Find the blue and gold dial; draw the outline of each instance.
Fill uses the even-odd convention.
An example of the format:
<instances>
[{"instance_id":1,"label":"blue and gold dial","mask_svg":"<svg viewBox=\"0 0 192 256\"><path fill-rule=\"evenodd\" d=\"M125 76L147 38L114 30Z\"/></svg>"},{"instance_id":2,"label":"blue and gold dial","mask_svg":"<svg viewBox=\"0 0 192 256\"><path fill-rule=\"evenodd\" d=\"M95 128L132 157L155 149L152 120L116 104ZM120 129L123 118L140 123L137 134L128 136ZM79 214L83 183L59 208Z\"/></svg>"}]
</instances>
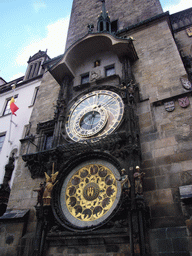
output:
<instances>
[{"instance_id":1,"label":"blue and gold dial","mask_svg":"<svg viewBox=\"0 0 192 256\"><path fill-rule=\"evenodd\" d=\"M94 138L105 135L111 134L119 125L122 119L124 111L124 105L122 100L120 96L113 92L106 90L97 90L99 91L94 91L87 94L83 96L78 100L76 102L71 108L68 115L66 125L66 131L68 135L73 141L77 141Z\"/></svg>"}]
</instances>

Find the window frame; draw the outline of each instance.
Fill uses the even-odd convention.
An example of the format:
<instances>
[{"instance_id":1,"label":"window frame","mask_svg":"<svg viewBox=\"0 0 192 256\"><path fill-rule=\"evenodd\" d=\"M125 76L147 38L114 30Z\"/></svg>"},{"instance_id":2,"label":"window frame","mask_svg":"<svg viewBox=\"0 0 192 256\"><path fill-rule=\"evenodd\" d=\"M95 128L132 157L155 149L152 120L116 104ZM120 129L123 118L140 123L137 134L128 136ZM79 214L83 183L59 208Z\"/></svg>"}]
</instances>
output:
<instances>
[{"instance_id":1,"label":"window frame","mask_svg":"<svg viewBox=\"0 0 192 256\"><path fill-rule=\"evenodd\" d=\"M109 77L116 74L115 69L115 64L112 64L105 67L105 77ZM113 69L114 71L114 73L110 75L107 75L107 72L110 70Z\"/></svg>"},{"instance_id":2,"label":"window frame","mask_svg":"<svg viewBox=\"0 0 192 256\"><path fill-rule=\"evenodd\" d=\"M35 61L29 64L27 75L27 78L25 79L31 79L39 75L41 66L41 60L37 61Z\"/></svg>"},{"instance_id":3,"label":"window frame","mask_svg":"<svg viewBox=\"0 0 192 256\"><path fill-rule=\"evenodd\" d=\"M118 30L118 19L111 22L111 31L112 33L116 33Z\"/></svg>"},{"instance_id":4,"label":"window frame","mask_svg":"<svg viewBox=\"0 0 192 256\"><path fill-rule=\"evenodd\" d=\"M3 147L6 135L6 132L2 133L0 133L0 138L2 138L3 136L4 138L2 142L1 139L0 140L0 152L1 152Z\"/></svg>"},{"instance_id":5,"label":"window frame","mask_svg":"<svg viewBox=\"0 0 192 256\"><path fill-rule=\"evenodd\" d=\"M16 96L12 96L8 98L5 100L4 108L3 109L2 116L10 115L11 114L10 103L9 105L11 98L12 100L12 97L15 99L15 103L16 103L18 96L19 95L14 95ZM9 108L6 107L10 106L9 107Z\"/></svg>"},{"instance_id":6,"label":"window frame","mask_svg":"<svg viewBox=\"0 0 192 256\"><path fill-rule=\"evenodd\" d=\"M43 135L44 135L43 143L42 148L42 150L48 150L52 149L53 145L53 141L54 137L53 134L53 130L48 130L50 131L45 131ZM51 141L51 146L49 146L47 147L48 144L47 143L48 140L46 139L51 137L52 138Z\"/></svg>"},{"instance_id":7,"label":"window frame","mask_svg":"<svg viewBox=\"0 0 192 256\"><path fill-rule=\"evenodd\" d=\"M39 86L35 87L33 95L30 106L29 107L35 106L34 105L36 101L37 97L37 95L39 90Z\"/></svg>"},{"instance_id":8,"label":"window frame","mask_svg":"<svg viewBox=\"0 0 192 256\"><path fill-rule=\"evenodd\" d=\"M88 84L89 82L90 76L88 71L87 73L81 74L81 85ZM87 82L83 82L83 79L87 79L88 77L88 82L86 81Z\"/></svg>"}]
</instances>

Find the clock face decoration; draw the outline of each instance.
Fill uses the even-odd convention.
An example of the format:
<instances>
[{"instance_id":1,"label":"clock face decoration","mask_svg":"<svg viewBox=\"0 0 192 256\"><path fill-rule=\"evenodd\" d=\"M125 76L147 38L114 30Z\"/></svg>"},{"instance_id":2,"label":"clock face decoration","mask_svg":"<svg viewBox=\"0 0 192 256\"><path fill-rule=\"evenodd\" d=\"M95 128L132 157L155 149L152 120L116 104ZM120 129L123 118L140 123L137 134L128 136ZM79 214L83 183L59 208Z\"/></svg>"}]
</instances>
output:
<instances>
[{"instance_id":1,"label":"clock face decoration","mask_svg":"<svg viewBox=\"0 0 192 256\"><path fill-rule=\"evenodd\" d=\"M99 91L94 91L87 94L83 96L78 100L76 102L71 108L68 115L66 125L66 131L68 135L73 141L77 141L94 138L99 136L111 134L119 125L122 119L124 111L124 105L122 100L120 96L113 92L105 90L97 90Z\"/></svg>"},{"instance_id":2,"label":"clock face decoration","mask_svg":"<svg viewBox=\"0 0 192 256\"><path fill-rule=\"evenodd\" d=\"M120 177L119 173L115 166L108 162L104 160L90 160L79 165L68 175L63 184L61 189L60 198L60 202L62 213L65 219L70 223L76 228L93 228L97 226L102 222L106 220L112 213L118 204L120 199L121 191L121 187L120 183L115 179Z\"/></svg>"}]
</instances>

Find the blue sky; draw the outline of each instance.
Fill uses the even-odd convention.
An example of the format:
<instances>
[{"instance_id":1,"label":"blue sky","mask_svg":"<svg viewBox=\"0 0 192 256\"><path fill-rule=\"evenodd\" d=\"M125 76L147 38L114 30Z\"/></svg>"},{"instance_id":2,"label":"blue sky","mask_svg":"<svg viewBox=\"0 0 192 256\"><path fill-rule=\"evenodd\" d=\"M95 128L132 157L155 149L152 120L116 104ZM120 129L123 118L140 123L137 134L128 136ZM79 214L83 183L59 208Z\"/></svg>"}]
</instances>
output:
<instances>
[{"instance_id":1,"label":"blue sky","mask_svg":"<svg viewBox=\"0 0 192 256\"><path fill-rule=\"evenodd\" d=\"M0 31L1 38L0 43L0 75L4 80L8 82L25 74L28 58L40 50L44 51L48 48L48 54L51 58L59 55L64 52L66 38L69 20L72 4L72 0L24 0L0 0L0 11L1 9L0 22L1 26ZM189 0L160 0L164 11L168 10L173 13L192 7Z\"/></svg>"}]
</instances>

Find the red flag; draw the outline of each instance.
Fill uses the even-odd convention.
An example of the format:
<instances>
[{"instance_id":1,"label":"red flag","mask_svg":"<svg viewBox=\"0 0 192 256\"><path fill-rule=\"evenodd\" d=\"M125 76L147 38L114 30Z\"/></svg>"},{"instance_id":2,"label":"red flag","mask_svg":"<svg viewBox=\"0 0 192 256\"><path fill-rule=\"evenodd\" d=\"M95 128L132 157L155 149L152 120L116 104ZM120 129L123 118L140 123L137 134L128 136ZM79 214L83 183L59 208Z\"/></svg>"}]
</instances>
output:
<instances>
[{"instance_id":1,"label":"red flag","mask_svg":"<svg viewBox=\"0 0 192 256\"><path fill-rule=\"evenodd\" d=\"M14 114L16 116L15 112L19 109L15 104L14 102L15 102L14 98L12 97L10 101L10 107L12 114Z\"/></svg>"}]
</instances>

